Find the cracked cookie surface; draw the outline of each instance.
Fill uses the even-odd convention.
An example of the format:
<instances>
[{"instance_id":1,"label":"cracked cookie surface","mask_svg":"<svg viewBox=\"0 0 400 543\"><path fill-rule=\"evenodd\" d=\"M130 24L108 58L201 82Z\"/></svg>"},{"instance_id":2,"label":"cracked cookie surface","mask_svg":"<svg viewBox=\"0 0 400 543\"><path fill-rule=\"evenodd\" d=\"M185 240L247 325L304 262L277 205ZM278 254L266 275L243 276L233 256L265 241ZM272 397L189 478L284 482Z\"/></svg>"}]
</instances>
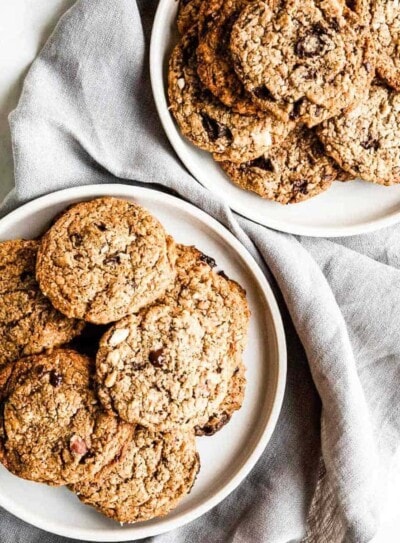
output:
<instances>
[{"instance_id":1,"label":"cracked cookie surface","mask_svg":"<svg viewBox=\"0 0 400 543\"><path fill-rule=\"evenodd\" d=\"M321 143L312 130L305 127L298 127L280 144L272 147L261 157L243 164L235 164L231 162L222 162L221 166L231 179L241 188L252 191L264 198L276 201L282 204L297 203L318 195L328 189L333 181L342 173L340 167L325 152Z\"/></svg>"},{"instance_id":2,"label":"cracked cookie surface","mask_svg":"<svg viewBox=\"0 0 400 543\"><path fill-rule=\"evenodd\" d=\"M197 60L196 51L198 43L197 28L193 27L175 48L170 60L168 83L168 92L171 111L183 135L199 148L214 153L215 160L230 160L236 162L242 162L259 156L272 144L281 140L288 132L291 127L267 114L255 115L242 115L233 111L225 106L201 83L197 73Z\"/></svg>"},{"instance_id":3,"label":"cracked cookie surface","mask_svg":"<svg viewBox=\"0 0 400 543\"><path fill-rule=\"evenodd\" d=\"M174 280L175 273L174 268L175 253L174 244L161 225L147 210L130 201L108 197L80 203L65 211L43 237L39 248L36 273L40 288L50 299L54 306L67 316L80 318L98 325L114 321L136 311L160 297Z\"/></svg>"},{"instance_id":4,"label":"cracked cookie surface","mask_svg":"<svg viewBox=\"0 0 400 543\"><path fill-rule=\"evenodd\" d=\"M11 366L7 366L0 371L1 392L0 397L1 412L0 419L0 445L2 461L11 472L23 478L56 486L76 482L86 477L91 478L120 452L123 444L132 436L133 427L104 412L99 405L90 382L90 359L68 349L58 349L49 353L37 355L21 359Z\"/></svg>"},{"instance_id":5,"label":"cracked cookie surface","mask_svg":"<svg viewBox=\"0 0 400 543\"><path fill-rule=\"evenodd\" d=\"M119 458L106 467L92 480L76 484L71 488L83 502L94 507L105 515L120 522L133 523L165 515L175 507L181 499L191 490L200 467L199 457L196 451L196 446L193 432L153 433L138 426L132 439L125 446Z\"/></svg>"},{"instance_id":6,"label":"cracked cookie surface","mask_svg":"<svg viewBox=\"0 0 400 543\"><path fill-rule=\"evenodd\" d=\"M323 123L317 130L318 135L325 147L326 152L336 160L344 170L359 178L379 184L390 185L400 182L400 157L398 146L400 139L400 93L375 83L370 89L368 95L357 108L345 115L338 116Z\"/></svg>"},{"instance_id":7,"label":"cracked cookie surface","mask_svg":"<svg viewBox=\"0 0 400 543\"><path fill-rule=\"evenodd\" d=\"M81 332L84 323L77 320L68 318L54 308L48 299L43 295L35 278L35 271L36 259L39 242L35 240L12 240L0 242L0 367L25 355L35 354L68 342Z\"/></svg>"},{"instance_id":8,"label":"cracked cookie surface","mask_svg":"<svg viewBox=\"0 0 400 543\"><path fill-rule=\"evenodd\" d=\"M152 430L163 431L179 428L203 427L217 411L218 407L227 395L231 377L241 361L246 340L249 312L244 292L238 284L213 271L209 264L213 262L193 247L178 246L177 277L175 284L156 304L118 322L103 336L96 360L96 371L99 397L106 409L112 410L128 422L141 424Z\"/></svg>"},{"instance_id":9,"label":"cracked cookie surface","mask_svg":"<svg viewBox=\"0 0 400 543\"><path fill-rule=\"evenodd\" d=\"M359 102L374 76L375 56L369 40L369 30L363 18L345 7L344 3L333 0L306 0L300 3L296 0L273 0L252 2L242 12L232 29L230 45L236 71L253 100L258 106L272 112L284 120L292 120L312 127L350 107Z\"/></svg>"}]
</instances>

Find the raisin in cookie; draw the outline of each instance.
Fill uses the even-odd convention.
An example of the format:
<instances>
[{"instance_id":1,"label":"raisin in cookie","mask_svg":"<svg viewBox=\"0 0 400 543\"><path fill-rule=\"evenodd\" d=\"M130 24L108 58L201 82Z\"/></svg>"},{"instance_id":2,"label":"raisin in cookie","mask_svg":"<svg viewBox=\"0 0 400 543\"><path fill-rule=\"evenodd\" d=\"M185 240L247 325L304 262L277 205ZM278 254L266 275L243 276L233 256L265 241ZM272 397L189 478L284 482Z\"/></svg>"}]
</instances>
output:
<instances>
[{"instance_id":1,"label":"raisin in cookie","mask_svg":"<svg viewBox=\"0 0 400 543\"><path fill-rule=\"evenodd\" d=\"M282 204L297 203L315 196L328 189L339 174L340 168L325 152L323 147L313 131L305 127L298 127L289 134L285 141L272 147L262 156L254 160L241 164L237 164L230 162L222 162L221 166L235 184L246 190L252 191L264 198L276 201Z\"/></svg>"},{"instance_id":2,"label":"raisin in cookie","mask_svg":"<svg viewBox=\"0 0 400 543\"><path fill-rule=\"evenodd\" d=\"M181 35L185 34L191 27L197 23L201 6L204 0L179 0L177 19L177 26L178 30Z\"/></svg>"},{"instance_id":3,"label":"raisin in cookie","mask_svg":"<svg viewBox=\"0 0 400 543\"><path fill-rule=\"evenodd\" d=\"M16 360L22 356L41 352L68 342L82 331L84 323L77 320L68 318L54 309L50 302L41 292L35 278L35 270L37 251L39 245L38 241L13 240L0 243L0 367L9 362Z\"/></svg>"},{"instance_id":4,"label":"raisin in cookie","mask_svg":"<svg viewBox=\"0 0 400 543\"><path fill-rule=\"evenodd\" d=\"M371 31L377 54L377 73L391 86L400 92L400 5L398 0L374 0L370 2L371 16Z\"/></svg>"},{"instance_id":5,"label":"raisin in cookie","mask_svg":"<svg viewBox=\"0 0 400 543\"><path fill-rule=\"evenodd\" d=\"M336 160L344 170L356 177L379 184L390 185L400 182L400 155L398 146L400 139L400 93L375 83L370 89L368 95L356 109L348 113L326 121L317 130L318 135L325 147L326 152Z\"/></svg>"},{"instance_id":6,"label":"raisin in cookie","mask_svg":"<svg viewBox=\"0 0 400 543\"><path fill-rule=\"evenodd\" d=\"M220 15L200 39L197 50L198 74L202 83L223 103L237 112L245 115L256 114L259 109L252 101L250 96L246 91L241 81L236 74L230 54L229 43L231 30L233 25L240 13L241 9L248 4L250 0L227 0L220 10Z\"/></svg>"},{"instance_id":7,"label":"raisin in cookie","mask_svg":"<svg viewBox=\"0 0 400 543\"><path fill-rule=\"evenodd\" d=\"M197 436L209 436L213 435L227 424L230 420L235 411L239 410L241 408L244 398L246 385L245 368L244 364L240 362L231 378L226 396L213 415L212 415L204 426L195 428L195 432Z\"/></svg>"},{"instance_id":8,"label":"raisin in cookie","mask_svg":"<svg viewBox=\"0 0 400 543\"><path fill-rule=\"evenodd\" d=\"M148 520L165 515L174 508L181 499L191 490L200 467L199 457L196 448L193 432L154 433L139 427L132 438L125 446L120 457L106 467L92 480L73 485L71 488L83 502L94 507L106 516L123 523L131 523Z\"/></svg>"},{"instance_id":9,"label":"raisin in cookie","mask_svg":"<svg viewBox=\"0 0 400 543\"><path fill-rule=\"evenodd\" d=\"M236 71L256 104L284 119L304 123L311 127L351 107L359 101L373 78L375 59L364 20L338 0L305 0L301 2L293 0L251 2L242 12L232 29L230 45Z\"/></svg>"},{"instance_id":10,"label":"raisin in cookie","mask_svg":"<svg viewBox=\"0 0 400 543\"><path fill-rule=\"evenodd\" d=\"M280 140L288 133L288 126L268 115L241 115L224 106L211 92L202 85L197 73L197 65L196 50L198 43L197 30L194 26L182 39L175 49L170 60L169 75L169 96L170 108L183 135L199 148L215 153L215 160L230 160L236 162L242 162L260 156L271 144Z\"/></svg>"},{"instance_id":11,"label":"raisin in cookie","mask_svg":"<svg viewBox=\"0 0 400 543\"><path fill-rule=\"evenodd\" d=\"M105 408L112 410L126 421L140 424L152 430L164 431L205 425L227 395L231 377L241 361L246 340L249 312L244 291L234 282L214 272L201 253L194 248L178 246L177 277L175 285L159 302L116 323L102 338L96 360L96 369L99 397Z\"/></svg>"},{"instance_id":12,"label":"raisin in cookie","mask_svg":"<svg viewBox=\"0 0 400 543\"><path fill-rule=\"evenodd\" d=\"M120 452L122 446L132 435L133 430L131 426L104 412L99 406L90 382L90 363L89 359L70 350L58 349L46 354L36 355L21 359L14 364L0 370L0 381L2 388L0 398L0 447L6 466L12 473L28 480L45 483L56 486L76 482L85 478L91 478Z\"/></svg>"},{"instance_id":13,"label":"raisin in cookie","mask_svg":"<svg viewBox=\"0 0 400 543\"><path fill-rule=\"evenodd\" d=\"M117 320L152 302L163 294L175 277L174 265L175 251L173 242L161 225L148 211L135 203L120 199L105 197L77 204L63 214L43 237L39 248L36 273L41 290L49 297L54 306L69 317L77 317L96 324L103 324Z\"/></svg>"}]
</instances>

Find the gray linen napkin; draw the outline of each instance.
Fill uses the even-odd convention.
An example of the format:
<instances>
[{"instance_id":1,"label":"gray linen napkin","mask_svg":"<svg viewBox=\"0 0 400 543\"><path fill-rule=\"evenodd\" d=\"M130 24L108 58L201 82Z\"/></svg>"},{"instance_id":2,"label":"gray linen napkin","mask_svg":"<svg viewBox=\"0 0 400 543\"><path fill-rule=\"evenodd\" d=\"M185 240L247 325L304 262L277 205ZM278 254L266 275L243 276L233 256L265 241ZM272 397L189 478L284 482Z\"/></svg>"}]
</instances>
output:
<instances>
[{"instance_id":1,"label":"gray linen napkin","mask_svg":"<svg viewBox=\"0 0 400 543\"><path fill-rule=\"evenodd\" d=\"M226 205L200 186L181 165L168 144L155 111L149 83L148 43L156 2L127 0L79 0L63 18L28 74L19 104L10 119L14 154L16 187L1 210L2 215L21 203L51 191L76 185L117 181L157 183L177 192L224 223L257 256L261 255L268 268L265 272L276 290L285 321L289 357L288 380L283 409L274 436L254 470L233 494L203 517L181 529L154 539L159 543L227 543L283 543L305 539L310 543L353 541L359 543L369 541L376 531L389 468L400 440L400 316L400 227L396 227L366 236L340 240L302 238L275 232L232 214ZM57 543L66 540L38 531L0 510L0 542L5 543Z\"/></svg>"}]
</instances>

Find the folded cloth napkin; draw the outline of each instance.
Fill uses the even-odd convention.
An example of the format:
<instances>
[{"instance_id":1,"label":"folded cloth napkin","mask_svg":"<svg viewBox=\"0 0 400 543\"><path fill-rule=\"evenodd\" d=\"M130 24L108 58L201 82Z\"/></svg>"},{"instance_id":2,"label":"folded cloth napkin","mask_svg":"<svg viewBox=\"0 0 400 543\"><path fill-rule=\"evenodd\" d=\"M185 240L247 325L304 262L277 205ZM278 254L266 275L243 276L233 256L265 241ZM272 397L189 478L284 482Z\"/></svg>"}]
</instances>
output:
<instances>
[{"instance_id":1,"label":"folded cloth napkin","mask_svg":"<svg viewBox=\"0 0 400 543\"><path fill-rule=\"evenodd\" d=\"M284 317L288 346L288 381L283 408L274 436L251 475L226 500L203 517L180 529L155 538L156 543L228 543L278 543L298 541L334 543L344 541L367 542L376 532L385 486L400 438L400 316L400 227L387 229L371 235L342 239L313 239L278 233L233 214L222 201L200 186L182 166L168 144L155 111L149 81L148 44L156 2L149 0L79 0L63 17L26 78L19 105L10 117L15 165L15 187L0 211L3 215L18 204L57 189L91 183L124 182L158 183L182 196L223 222L261 262L276 292ZM5 543L57 543L64 539L35 530L0 510L0 542Z\"/></svg>"}]
</instances>

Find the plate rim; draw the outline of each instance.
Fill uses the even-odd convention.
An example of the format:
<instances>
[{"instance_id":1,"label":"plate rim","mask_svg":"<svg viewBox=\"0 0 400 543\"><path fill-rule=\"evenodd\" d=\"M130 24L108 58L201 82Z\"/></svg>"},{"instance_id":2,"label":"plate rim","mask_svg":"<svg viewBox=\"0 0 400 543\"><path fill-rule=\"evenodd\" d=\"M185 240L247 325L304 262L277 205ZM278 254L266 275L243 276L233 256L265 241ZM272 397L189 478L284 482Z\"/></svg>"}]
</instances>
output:
<instances>
[{"instance_id":1,"label":"plate rim","mask_svg":"<svg viewBox=\"0 0 400 543\"><path fill-rule=\"evenodd\" d=\"M97 530L89 529L84 532L79 528L71 532L63 528L59 528L50 520L45 522L19 506L11 503L0 494L0 506L18 518L38 528L60 536L91 541L108 542L119 542L159 535L187 524L204 514L223 500L240 484L253 468L265 449L275 429L282 406L286 384L287 364L286 338L281 315L276 298L262 270L251 254L227 228L205 212L187 201L156 189L119 183L111 184L90 184L54 191L23 204L0 219L0 231L7 227L7 223L23 218L27 211L38 212L43 204L47 207L69 198L85 198L105 195L134 198L145 194L152 193L151 197L161 204L166 200L205 224L213 230L236 252L242 257L251 272L255 277L263 293L270 313L275 335L277 358L277 370L276 391L269 418L249 456L227 483L199 505L173 519L160 519L161 526L135 526L120 532L116 530Z\"/></svg>"},{"instance_id":2,"label":"plate rim","mask_svg":"<svg viewBox=\"0 0 400 543\"><path fill-rule=\"evenodd\" d=\"M153 96L159 118L169 142L180 159L193 177L204 187L214 193L217 198L221 197L212 190L212 183L208 184L199 179L191 168L190 156L183 144L182 136L176 136L171 130L169 124L174 122L168 108L164 106L163 102L166 98L167 85L163 76L159 76L159 67L163 71L163 63L158 54L159 47L163 34L160 29L166 25L164 14L167 5L178 2L174 0L159 0L152 28L149 54L150 78ZM335 237L339 238L374 232L383 228L400 223L400 210L388 214L383 217L367 221L365 220L355 225L345 225L341 227L323 226L294 225L283 220L271 219L267 214L263 221L249 216L246 206L236 202L225 202L235 213L257 224L271 228L275 230L290 234L320 238L320 237L331 238Z\"/></svg>"}]
</instances>

